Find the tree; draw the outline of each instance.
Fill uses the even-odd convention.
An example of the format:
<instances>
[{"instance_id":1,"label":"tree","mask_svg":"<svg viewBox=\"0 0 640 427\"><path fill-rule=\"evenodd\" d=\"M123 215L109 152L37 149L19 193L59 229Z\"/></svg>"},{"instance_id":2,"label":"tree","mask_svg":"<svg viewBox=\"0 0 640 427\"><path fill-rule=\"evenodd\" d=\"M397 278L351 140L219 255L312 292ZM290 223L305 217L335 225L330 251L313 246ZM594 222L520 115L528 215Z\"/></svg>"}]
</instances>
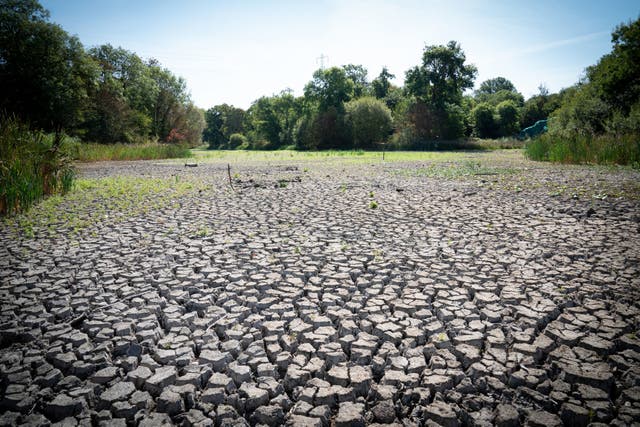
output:
<instances>
[{"instance_id":1,"label":"tree","mask_svg":"<svg viewBox=\"0 0 640 427\"><path fill-rule=\"evenodd\" d=\"M354 89L355 85L352 79L348 77L346 71L342 68L333 67L328 69L319 69L314 72L312 81L307 84L304 89L305 98L313 102L316 102L320 111L327 111L332 108L340 112L344 110L343 104L351 99L354 95Z\"/></svg>"},{"instance_id":2,"label":"tree","mask_svg":"<svg viewBox=\"0 0 640 427\"><path fill-rule=\"evenodd\" d=\"M367 80L368 70L361 65L347 64L349 65L342 66L347 76L353 83L353 98L359 98L368 94L369 90L369 84Z\"/></svg>"},{"instance_id":3,"label":"tree","mask_svg":"<svg viewBox=\"0 0 640 427\"><path fill-rule=\"evenodd\" d=\"M35 0L0 0L0 94L0 110L15 114L22 119L30 122L32 126L48 130L53 130L57 133L75 126L82 120L82 113L87 105L90 90L95 81L97 69L76 37L69 36L60 26L48 22L49 13Z\"/></svg>"},{"instance_id":4,"label":"tree","mask_svg":"<svg viewBox=\"0 0 640 427\"><path fill-rule=\"evenodd\" d=\"M476 91L476 96L481 95L491 95L503 90L509 92L517 92L516 88L511 81L503 77L498 77L489 79L481 83L480 87Z\"/></svg>"},{"instance_id":5,"label":"tree","mask_svg":"<svg viewBox=\"0 0 640 427\"><path fill-rule=\"evenodd\" d=\"M560 105L561 95L557 94L549 94L541 91L541 93L533 96L526 101L522 107L521 114L520 127L525 128L535 124L537 121L547 119Z\"/></svg>"},{"instance_id":6,"label":"tree","mask_svg":"<svg viewBox=\"0 0 640 427\"><path fill-rule=\"evenodd\" d=\"M610 54L604 55L596 65L587 68L588 81L592 84L597 95L610 105L624 113L628 113L633 105L640 101L640 18L632 22L617 26L612 35L613 50Z\"/></svg>"},{"instance_id":7,"label":"tree","mask_svg":"<svg viewBox=\"0 0 640 427\"><path fill-rule=\"evenodd\" d=\"M487 103L480 103L471 110L471 114L473 125L473 131L474 135L480 138L491 138L496 136L498 127L496 123L494 107Z\"/></svg>"},{"instance_id":8,"label":"tree","mask_svg":"<svg viewBox=\"0 0 640 427\"><path fill-rule=\"evenodd\" d=\"M382 71L377 78L372 81L372 85L374 96L378 99L384 99L388 95L391 88L390 80L396 77L388 71L387 67L383 67Z\"/></svg>"},{"instance_id":9,"label":"tree","mask_svg":"<svg viewBox=\"0 0 640 427\"><path fill-rule=\"evenodd\" d=\"M518 106L513 100L507 100L500 103L496 106L497 120L498 130L499 136L509 136L517 133L519 129L520 117L520 111Z\"/></svg>"},{"instance_id":10,"label":"tree","mask_svg":"<svg viewBox=\"0 0 640 427\"><path fill-rule=\"evenodd\" d=\"M189 104L190 102L186 87L186 82L181 77L177 77L169 70L161 66L156 60L152 59L147 64L151 78L155 83L157 90L154 102L151 131L159 140L166 140L178 120L180 120L180 116L184 106Z\"/></svg>"},{"instance_id":11,"label":"tree","mask_svg":"<svg viewBox=\"0 0 640 427\"><path fill-rule=\"evenodd\" d=\"M472 87L477 71L475 66L465 64L466 58L461 48L455 41L451 41L445 46L425 46L422 58L422 64L406 71L405 86L407 93L415 99L414 106L409 109L409 116L417 135L427 139L454 139L464 135L466 127L464 123L464 113L461 107L463 91Z\"/></svg>"},{"instance_id":12,"label":"tree","mask_svg":"<svg viewBox=\"0 0 640 427\"><path fill-rule=\"evenodd\" d=\"M373 148L375 143L385 141L389 135L392 129L392 119L391 112L384 102L372 97L364 97L350 101L346 105L346 118L352 134L354 148Z\"/></svg>"},{"instance_id":13,"label":"tree","mask_svg":"<svg viewBox=\"0 0 640 427\"><path fill-rule=\"evenodd\" d=\"M427 104L432 106L439 110L444 111L446 103L459 104L464 90L472 87L477 71L475 66L465 64L466 57L459 44L451 40L446 46L438 45L425 47L422 58L422 64L411 69L406 72L405 84L408 92Z\"/></svg>"},{"instance_id":14,"label":"tree","mask_svg":"<svg viewBox=\"0 0 640 427\"><path fill-rule=\"evenodd\" d=\"M203 140L208 143L210 149L224 148L229 141L232 134L243 134L245 130L245 121L246 111L227 104L222 104L213 107L205 112L205 127L203 131Z\"/></svg>"}]
</instances>

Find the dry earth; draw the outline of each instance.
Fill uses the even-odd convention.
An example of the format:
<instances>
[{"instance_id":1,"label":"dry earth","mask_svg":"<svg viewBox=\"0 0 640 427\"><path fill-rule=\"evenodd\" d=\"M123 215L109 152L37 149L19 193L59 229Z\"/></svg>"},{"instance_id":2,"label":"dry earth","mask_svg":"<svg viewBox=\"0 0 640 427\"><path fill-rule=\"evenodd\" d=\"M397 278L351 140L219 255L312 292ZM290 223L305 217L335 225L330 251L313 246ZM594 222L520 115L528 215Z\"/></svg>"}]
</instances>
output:
<instances>
[{"instance_id":1,"label":"dry earth","mask_svg":"<svg viewBox=\"0 0 640 427\"><path fill-rule=\"evenodd\" d=\"M45 228L39 222L26 234L23 220L3 223L0 228L0 425L250 425L463 425L536 426L640 423L640 258L638 173L628 169L557 166L528 162L515 155L467 154L462 160L400 163L350 159L251 161L233 164L234 192L228 187L226 161L211 161L189 169L178 163L130 162L83 165L82 176L90 179L109 176L158 177L169 183L190 183L183 191L163 190L117 205L101 193L84 199L84 205L72 197L59 201ZM84 218L82 228L69 229L74 217Z\"/></svg>"}]
</instances>

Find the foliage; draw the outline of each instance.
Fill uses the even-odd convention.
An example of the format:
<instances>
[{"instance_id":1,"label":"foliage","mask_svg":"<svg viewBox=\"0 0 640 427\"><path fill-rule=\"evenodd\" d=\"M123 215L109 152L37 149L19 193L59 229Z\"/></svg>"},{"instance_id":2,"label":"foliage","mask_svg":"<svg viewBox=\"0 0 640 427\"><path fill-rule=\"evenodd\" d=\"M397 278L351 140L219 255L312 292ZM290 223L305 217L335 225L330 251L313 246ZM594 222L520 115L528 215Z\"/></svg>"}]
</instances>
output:
<instances>
[{"instance_id":1,"label":"foliage","mask_svg":"<svg viewBox=\"0 0 640 427\"><path fill-rule=\"evenodd\" d=\"M54 135L47 135L38 131L34 131L14 117L0 117L0 215L11 214L28 209L35 202L50 194L64 193L71 188L75 175L75 171L66 152L66 146L60 134Z\"/></svg>"},{"instance_id":2,"label":"foliage","mask_svg":"<svg viewBox=\"0 0 640 427\"><path fill-rule=\"evenodd\" d=\"M499 136L508 136L516 134L519 130L520 116L519 106L513 100L507 100L500 103L496 106L498 132L499 130Z\"/></svg>"},{"instance_id":3,"label":"foliage","mask_svg":"<svg viewBox=\"0 0 640 427\"><path fill-rule=\"evenodd\" d=\"M463 136L465 132L464 115L461 108L463 98L462 94L464 90L472 87L477 71L476 66L465 64L466 57L461 48L455 41L451 41L445 46L425 46L422 58L422 64L406 71L405 86L407 93L416 99L407 111L409 122L419 137L429 139L453 139Z\"/></svg>"},{"instance_id":4,"label":"foliage","mask_svg":"<svg viewBox=\"0 0 640 427\"><path fill-rule=\"evenodd\" d=\"M325 112L331 110L342 112L344 108L344 103L348 101L354 96L355 84L343 68L333 67L328 69L319 69L314 72L312 81L307 84L304 89L305 98L312 103L316 103L320 112Z\"/></svg>"},{"instance_id":5,"label":"foliage","mask_svg":"<svg viewBox=\"0 0 640 427\"><path fill-rule=\"evenodd\" d=\"M248 147L248 141L246 137L242 134L238 133L235 133L230 136L227 148L230 149L247 149Z\"/></svg>"},{"instance_id":6,"label":"foliage","mask_svg":"<svg viewBox=\"0 0 640 427\"><path fill-rule=\"evenodd\" d=\"M36 0L0 0L0 94L0 110L12 114L38 128L59 133L64 129L72 128L81 122L83 111L87 104L90 91L97 73L97 67L86 54L78 39L67 34L60 26L47 22L49 14Z\"/></svg>"},{"instance_id":7,"label":"foliage","mask_svg":"<svg viewBox=\"0 0 640 427\"><path fill-rule=\"evenodd\" d=\"M150 140L173 141L195 145L200 144L203 120L190 101L184 80L174 75L154 60L144 61L134 53L106 44L85 51L78 38L69 35L58 25L48 22L49 13L35 0L0 0L0 94L0 109L27 121L34 128L59 133L65 131L84 139L103 143L126 142L142 142Z\"/></svg>"},{"instance_id":8,"label":"foliage","mask_svg":"<svg viewBox=\"0 0 640 427\"><path fill-rule=\"evenodd\" d=\"M384 99L388 96L392 86L390 81L396 77L388 71L387 67L384 67L378 77L373 80L371 84L373 91L374 96L378 99Z\"/></svg>"},{"instance_id":9,"label":"foliage","mask_svg":"<svg viewBox=\"0 0 640 427\"><path fill-rule=\"evenodd\" d=\"M346 119L352 135L354 148L374 148L376 142L384 142L389 135L392 129L392 119L391 112L384 102L372 97L363 97L346 103Z\"/></svg>"},{"instance_id":10,"label":"foliage","mask_svg":"<svg viewBox=\"0 0 640 427\"><path fill-rule=\"evenodd\" d=\"M492 95L497 93L501 91L512 92L517 92L516 88L511 81L503 77L498 77L489 79L481 83L478 89L475 93L476 97L481 97L484 95Z\"/></svg>"},{"instance_id":11,"label":"foliage","mask_svg":"<svg viewBox=\"0 0 640 427\"><path fill-rule=\"evenodd\" d=\"M520 128L525 128L530 126L537 122L537 121L547 119L560 105L562 94L548 94L543 86L542 88L541 93L533 96L526 101L523 106L521 112Z\"/></svg>"},{"instance_id":12,"label":"foliage","mask_svg":"<svg viewBox=\"0 0 640 427\"><path fill-rule=\"evenodd\" d=\"M231 135L235 133L243 133L245 129L244 123L246 112L242 109L231 106L227 104L222 104L213 107L205 112L205 127L203 133L204 142L208 142L210 149L215 149L224 147L229 141Z\"/></svg>"},{"instance_id":13,"label":"foliage","mask_svg":"<svg viewBox=\"0 0 640 427\"><path fill-rule=\"evenodd\" d=\"M370 85L367 80L368 70L361 65L348 64L341 67L343 68L348 79L350 79L353 83L353 97L358 98L369 95L370 89Z\"/></svg>"},{"instance_id":14,"label":"foliage","mask_svg":"<svg viewBox=\"0 0 640 427\"><path fill-rule=\"evenodd\" d=\"M148 143L144 144L124 144L120 143L112 144L82 143L77 142L71 145L69 152L73 159L83 162L122 160L151 160L175 158L184 158L191 157L191 153L187 145L173 144Z\"/></svg>"},{"instance_id":15,"label":"foliage","mask_svg":"<svg viewBox=\"0 0 640 427\"><path fill-rule=\"evenodd\" d=\"M459 44L451 40L446 46L425 46L422 58L422 64L411 69L406 72L406 88L409 93L426 104L433 107L437 110L443 110L446 104L459 104L464 90L472 87L477 71L475 66L465 64L466 57Z\"/></svg>"},{"instance_id":16,"label":"foliage","mask_svg":"<svg viewBox=\"0 0 640 427\"><path fill-rule=\"evenodd\" d=\"M293 145L295 141L294 137L296 124L302 112L302 102L294 97L291 90L284 90L280 94L269 97L264 97L260 98L254 102L247 112L245 119L245 123L248 130L249 139L253 148L266 149L274 149Z\"/></svg>"},{"instance_id":17,"label":"foliage","mask_svg":"<svg viewBox=\"0 0 640 427\"><path fill-rule=\"evenodd\" d=\"M612 36L613 49L610 53L602 57L597 64L587 69L587 76L590 83L596 93L603 101L626 114L630 110L632 105L636 104L640 98L640 18L632 22L620 25L613 31Z\"/></svg>"},{"instance_id":18,"label":"foliage","mask_svg":"<svg viewBox=\"0 0 640 427\"><path fill-rule=\"evenodd\" d=\"M495 118L495 109L488 103L481 103L476 105L471 112L473 127L473 134L480 138L492 138L496 136L498 132L498 125Z\"/></svg>"},{"instance_id":19,"label":"foliage","mask_svg":"<svg viewBox=\"0 0 640 427\"><path fill-rule=\"evenodd\" d=\"M525 153L527 157L533 160L567 163L586 163L603 164L640 165L640 138L632 134L617 136L610 134L595 135L583 134L575 134L570 137L560 137L550 134L546 134L529 142L525 147Z\"/></svg>"},{"instance_id":20,"label":"foliage","mask_svg":"<svg viewBox=\"0 0 640 427\"><path fill-rule=\"evenodd\" d=\"M549 122L549 133L542 138L532 141L527 148L528 155L534 159L564 162L573 162L633 164L638 163L640 148L640 67L640 19L633 22L618 26L612 34L613 47L612 52L602 57L599 62L587 69L587 78L561 94L560 106L553 113Z\"/></svg>"}]
</instances>

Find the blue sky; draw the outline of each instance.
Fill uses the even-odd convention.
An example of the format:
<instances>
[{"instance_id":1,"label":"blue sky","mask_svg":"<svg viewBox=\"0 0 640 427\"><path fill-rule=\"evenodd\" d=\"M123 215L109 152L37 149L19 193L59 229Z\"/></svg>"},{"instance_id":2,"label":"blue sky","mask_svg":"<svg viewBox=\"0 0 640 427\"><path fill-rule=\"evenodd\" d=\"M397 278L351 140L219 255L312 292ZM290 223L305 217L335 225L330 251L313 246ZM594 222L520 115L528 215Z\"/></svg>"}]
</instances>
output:
<instances>
[{"instance_id":1,"label":"blue sky","mask_svg":"<svg viewBox=\"0 0 640 427\"><path fill-rule=\"evenodd\" d=\"M320 54L326 55L325 66L363 64L369 71L369 79L373 79L385 65L396 77L395 84L402 84L405 71L419 63L425 44L444 44L450 40L459 41L469 61L479 69L476 87L486 79L501 76L509 78L526 97L534 95L542 82L553 92L574 84L582 75L585 68L611 50L610 34L616 25L640 17L640 4L637 0L577 1L455 0L328 0L238 1L172 0L42 0L42 4L50 11L52 21L61 25L67 32L77 35L86 47L109 43L133 51L144 58L154 57L176 74L185 78L195 105L205 108L225 102L247 109L253 100L291 87L298 96L318 66Z\"/></svg>"}]
</instances>

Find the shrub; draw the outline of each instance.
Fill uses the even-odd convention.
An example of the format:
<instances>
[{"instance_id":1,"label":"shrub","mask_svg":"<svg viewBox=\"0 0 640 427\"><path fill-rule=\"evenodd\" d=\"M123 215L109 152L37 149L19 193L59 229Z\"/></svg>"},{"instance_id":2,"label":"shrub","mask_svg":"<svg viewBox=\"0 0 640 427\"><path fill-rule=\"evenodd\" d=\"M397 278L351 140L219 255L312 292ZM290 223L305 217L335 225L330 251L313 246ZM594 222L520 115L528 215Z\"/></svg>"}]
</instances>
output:
<instances>
[{"instance_id":1,"label":"shrub","mask_svg":"<svg viewBox=\"0 0 640 427\"><path fill-rule=\"evenodd\" d=\"M497 132L497 124L495 118L495 110L489 103L480 103L471 110L471 120L473 124L473 131L474 135L480 138L491 138L496 136Z\"/></svg>"},{"instance_id":2,"label":"shrub","mask_svg":"<svg viewBox=\"0 0 640 427\"><path fill-rule=\"evenodd\" d=\"M364 97L349 102L345 105L347 116L347 123L350 129L353 140L353 148L372 148L376 142L384 142L388 137L392 129L392 117L391 112L384 102L372 97Z\"/></svg>"},{"instance_id":3,"label":"shrub","mask_svg":"<svg viewBox=\"0 0 640 427\"><path fill-rule=\"evenodd\" d=\"M519 130L520 114L518 106L513 100L507 100L498 104L496 108L499 132L500 136L508 136L516 134Z\"/></svg>"},{"instance_id":4,"label":"shrub","mask_svg":"<svg viewBox=\"0 0 640 427\"><path fill-rule=\"evenodd\" d=\"M233 133L235 134L230 135L228 146L229 149L247 149L249 145L249 143L246 137L242 134L238 133Z\"/></svg>"},{"instance_id":5,"label":"shrub","mask_svg":"<svg viewBox=\"0 0 640 427\"><path fill-rule=\"evenodd\" d=\"M66 192L72 187L75 175L75 171L68 155L62 135L46 135L41 132L31 131L28 126L13 117L0 117L0 214L4 215L14 213L28 209L32 204L47 195Z\"/></svg>"},{"instance_id":6,"label":"shrub","mask_svg":"<svg viewBox=\"0 0 640 427\"><path fill-rule=\"evenodd\" d=\"M640 164L640 134L629 134L618 136L607 134L598 136L574 134L570 137L560 137L550 134L545 134L529 142L525 147L525 155L532 160L568 163L584 163L607 164L634 165Z\"/></svg>"}]
</instances>

